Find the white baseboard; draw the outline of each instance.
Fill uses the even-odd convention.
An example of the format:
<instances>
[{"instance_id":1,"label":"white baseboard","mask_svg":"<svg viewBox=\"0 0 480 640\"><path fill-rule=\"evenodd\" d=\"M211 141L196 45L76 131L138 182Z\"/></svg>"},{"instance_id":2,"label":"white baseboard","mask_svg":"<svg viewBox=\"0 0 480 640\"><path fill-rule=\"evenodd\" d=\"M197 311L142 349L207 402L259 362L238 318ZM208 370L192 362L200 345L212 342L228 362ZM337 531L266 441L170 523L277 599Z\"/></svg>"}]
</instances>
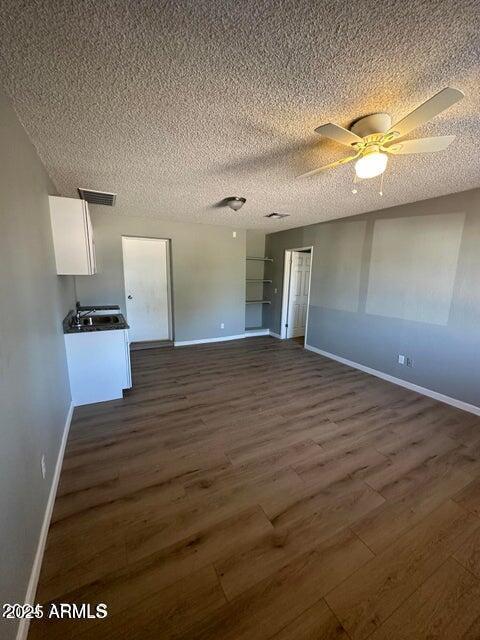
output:
<instances>
[{"instance_id":1,"label":"white baseboard","mask_svg":"<svg viewBox=\"0 0 480 640\"><path fill-rule=\"evenodd\" d=\"M270 333L269 329L257 329L255 330L247 330L244 337L252 337L270 335Z\"/></svg>"},{"instance_id":2,"label":"white baseboard","mask_svg":"<svg viewBox=\"0 0 480 640\"><path fill-rule=\"evenodd\" d=\"M195 340L179 341L175 341L174 344L175 347L180 346L184 346L200 344L220 342L241 339L245 338L247 334L242 333L237 335L226 336L211 338Z\"/></svg>"},{"instance_id":3,"label":"white baseboard","mask_svg":"<svg viewBox=\"0 0 480 640\"><path fill-rule=\"evenodd\" d=\"M180 341L175 341L174 344L175 347L180 346L185 346L209 343L228 341L241 339L251 337L270 335L277 338L281 339L280 335L275 333L268 329L258 329L260 330L248 331L242 334L220 337L211 338L194 340Z\"/></svg>"},{"instance_id":4,"label":"white baseboard","mask_svg":"<svg viewBox=\"0 0 480 640\"><path fill-rule=\"evenodd\" d=\"M282 339L281 335L270 330L270 336L274 337L278 339Z\"/></svg>"},{"instance_id":5,"label":"white baseboard","mask_svg":"<svg viewBox=\"0 0 480 640\"><path fill-rule=\"evenodd\" d=\"M25 604L33 604L35 599L40 572L49 528L54 505L66 446L74 408L73 400L69 408L65 421L62 438L58 454L42 525L29 581L25 598ZM28 634L30 619L21 619L17 633L16 640L26 640Z\"/></svg>"},{"instance_id":6,"label":"white baseboard","mask_svg":"<svg viewBox=\"0 0 480 640\"><path fill-rule=\"evenodd\" d=\"M421 394L454 407L480 416L480 407L470 404L455 398L450 397L440 393L393 376L380 371L344 358L323 350L317 348L305 343L305 349L341 363L364 372Z\"/></svg>"}]
</instances>

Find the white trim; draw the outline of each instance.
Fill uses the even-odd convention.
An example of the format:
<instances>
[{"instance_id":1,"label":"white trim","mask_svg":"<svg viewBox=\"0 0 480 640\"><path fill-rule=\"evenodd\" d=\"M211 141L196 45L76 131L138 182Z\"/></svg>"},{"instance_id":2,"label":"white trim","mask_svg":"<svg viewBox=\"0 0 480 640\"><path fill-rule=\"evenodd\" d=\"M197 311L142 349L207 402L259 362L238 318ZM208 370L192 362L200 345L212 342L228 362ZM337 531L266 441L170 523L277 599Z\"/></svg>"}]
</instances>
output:
<instances>
[{"instance_id":1,"label":"white trim","mask_svg":"<svg viewBox=\"0 0 480 640\"><path fill-rule=\"evenodd\" d=\"M307 305L306 322L305 327L304 346L307 341L309 321L310 298L311 294L311 285L312 279L313 265L314 247L311 245L310 262L309 280L308 291Z\"/></svg>"},{"instance_id":2,"label":"white trim","mask_svg":"<svg viewBox=\"0 0 480 640\"><path fill-rule=\"evenodd\" d=\"M357 369L392 383L398 385L454 407L480 416L480 407L473 405L457 399L404 380L395 377L380 371L322 350L305 343L305 349L346 365Z\"/></svg>"},{"instance_id":3,"label":"white trim","mask_svg":"<svg viewBox=\"0 0 480 640\"><path fill-rule=\"evenodd\" d=\"M210 338L194 340L179 341L175 341L174 344L175 347L180 346L184 346L200 344L220 342L233 340L242 339L249 335L244 333L242 334Z\"/></svg>"},{"instance_id":4,"label":"white trim","mask_svg":"<svg viewBox=\"0 0 480 640\"><path fill-rule=\"evenodd\" d=\"M164 238L141 236L127 236L121 235L122 245L122 263L123 277L124 295L125 311L128 307L125 277L125 240L132 239L151 241L159 241L165 243L166 251L166 267L167 289L168 313L168 340L173 340L173 329L174 325L173 318L173 303L172 280L171 240L168 238ZM128 320L128 313L127 315L127 322Z\"/></svg>"},{"instance_id":5,"label":"white trim","mask_svg":"<svg viewBox=\"0 0 480 640\"><path fill-rule=\"evenodd\" d=\"M287 327L286 328L288 312L289 294L291 274L291 267L292 255L291 250L285 250L284 255L284 271L283 278L282 301L280 332L280 339L286 339Z\"/></svg>"},{"instance_id":6,"label":"white trim","mask_svg":"<svg viewBox=\"0 0 480 640\"><path fill-rule=\"evenodd\" d=\"M271 329L270 331L270 336L274 337L278 339L282 339L281 335L272 331Z\"/></svg>"},{"instance_id":7,"label":"white trim","mask_svg":"<svg viewBox=\"0 0 480 640\"><path fill-rule=\"evenodd\" d=\"M32 568L25 597L25 604L33 604L35 599L38 582L49 528L54 505L63 462L66 445L70 428L74 407L73 400L70 405L65 421L62 438L58 454L42 525ZM28 633L30 620L23 618L19 623L16 640L26 640Z\"/></svg>"},{"instance_id":8,"label":"white trim","mask_svg":"<svg viewBox=\"0 0 480 640\"><path fill-rule=\"evenodd\" d=\"M251 330L246 330L245 332L245 336L243 337L251 337L269 335L270 333L269 329L253 329Z\"/></svg>"},{"instance_id":9,"label":"white trim","mask_svg":"<svg viewBox=\"0 0 480 640\"><path fill-rule=\"evenodd\" d=\"M297 251L296 252L310 250L311 260L310 265L306 320L305 331L305 343L307 339L309 314L310 300L311 285L313 266L313 259L314 245L309 246L286 249L284 253L284 269L282 295L281 323L280 328L280 339L287 339L287 329L286 325L288 321L287 317L288 311L290 293L292 252Z\"/></svg>"},{"instance_id":10,"label":"white trim","mask_svg":"<svg viewBox=\"0 0 480 640\"><path fill-rule=\"evenodd\" d=\"M275 333L268 329L260 329L253 331L248 331L243 334L203 339L182 341L175 341L174 344L175 347L209 343L221 342L242 339L252 337L270 335L276 338L282 339L279 334Z\"/></svg>"}]
</instances>

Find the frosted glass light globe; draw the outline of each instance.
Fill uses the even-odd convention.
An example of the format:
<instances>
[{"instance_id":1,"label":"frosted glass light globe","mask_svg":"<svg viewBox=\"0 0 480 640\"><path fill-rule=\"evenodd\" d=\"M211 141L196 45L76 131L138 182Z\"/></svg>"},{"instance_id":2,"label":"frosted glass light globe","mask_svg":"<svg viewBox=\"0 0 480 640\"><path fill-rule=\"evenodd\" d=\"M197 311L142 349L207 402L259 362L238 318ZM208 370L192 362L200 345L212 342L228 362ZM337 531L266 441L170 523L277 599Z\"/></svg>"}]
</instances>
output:
<instances>
[{"instance_id":1,"label":"frosted glass light globe","mask_svg":"<svg viewBox=\"0 0 480 640\"><path fill-rule=\"evenodd\" d=\"M383 153L375 151L367 154L359 159L355 164L355 169L357 177L363 179L367 179L375 177L382 174L385 170L387 165L388 159L387 155Z\"/></svg>"}]
</instances>

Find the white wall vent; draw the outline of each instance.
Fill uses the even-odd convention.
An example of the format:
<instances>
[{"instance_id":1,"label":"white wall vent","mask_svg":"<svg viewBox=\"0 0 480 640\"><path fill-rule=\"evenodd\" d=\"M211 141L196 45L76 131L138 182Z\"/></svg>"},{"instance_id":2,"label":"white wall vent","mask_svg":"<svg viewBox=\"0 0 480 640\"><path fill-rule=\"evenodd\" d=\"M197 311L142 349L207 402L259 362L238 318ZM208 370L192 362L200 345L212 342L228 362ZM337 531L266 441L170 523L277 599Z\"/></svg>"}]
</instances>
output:
<instances>
[{"instance_id":1,"label":"white wall vent","mask_svg":"<svg viewBox=\"0 0 480 640\"><path fill-rule=\"evenodd\" d=\"M80 198L92 204L96 204L108 206L114 206L116 199L116 194L112 193L82 188L78 188Z\"/></svg>"},{"instance_id":2,"label":"white wall vent","mask_svg":"<svg viewBox=\"0 0 480 640\"><path fill-rule=\"evenodd\" d=\"M289 214L280 213L272 212L274 213L267 214L265 217L272 219L281 219L287 217L289 217Z\"/></svg>"}]
</instances>

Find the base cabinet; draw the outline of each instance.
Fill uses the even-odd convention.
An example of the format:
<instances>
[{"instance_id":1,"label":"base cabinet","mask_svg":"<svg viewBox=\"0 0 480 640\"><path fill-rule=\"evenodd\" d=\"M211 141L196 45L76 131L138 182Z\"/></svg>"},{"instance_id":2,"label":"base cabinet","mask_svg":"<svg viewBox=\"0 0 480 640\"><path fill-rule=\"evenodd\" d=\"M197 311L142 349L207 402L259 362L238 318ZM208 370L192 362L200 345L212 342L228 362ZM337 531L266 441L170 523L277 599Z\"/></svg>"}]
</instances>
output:
<instances>
[{"instance_id":1,"label":"base cabinet","mask_svg":"<svg viewBox=\"0 0 480 640\"><path fill-rule=\"evenodd\" d=\"M131 379L130 356L128 336L128 330L106 330L103 331L65 334L65 341L72 400L75 406L123 398L123 390L132 387Z\"/></svg>"}]
</instances>

